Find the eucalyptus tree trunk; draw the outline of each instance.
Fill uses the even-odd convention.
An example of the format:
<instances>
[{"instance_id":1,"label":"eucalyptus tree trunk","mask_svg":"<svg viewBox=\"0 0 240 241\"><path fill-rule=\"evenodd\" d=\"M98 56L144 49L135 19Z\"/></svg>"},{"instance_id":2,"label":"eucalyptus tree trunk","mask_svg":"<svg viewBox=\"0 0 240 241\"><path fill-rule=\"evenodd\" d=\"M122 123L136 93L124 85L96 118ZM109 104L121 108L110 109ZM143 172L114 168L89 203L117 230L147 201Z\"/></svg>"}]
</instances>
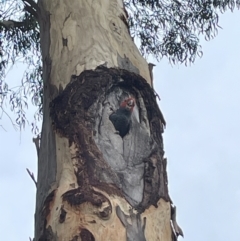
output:
<instances>
[{"instance_id":1,"label":"eucalyptus tree trunk","mask_svg":"<svg viewBox=\"0 0 240 241\"><path fill-rule=\"evenodd\" d=\"M35 240L47 241L53 240L68 241L72 240L93 241L141 241L145 240L152 241L169 241L175 238L171 223L172 208L167 186L166 160L164 156L162 137L164 119L157 105L156 100L151 84L151 78L146 60L141 56L130 35L127 23L127 15L121 0L39 0L41 37L41 45L43 57L44 99L42 134L38 165L38 175L35 222ZM130 96L135 98L136 104L132 118L132 123L129 133L123 138L117 133L109 118L110 114L119 107L120 101Z\"/></svg>"}]
</instances>

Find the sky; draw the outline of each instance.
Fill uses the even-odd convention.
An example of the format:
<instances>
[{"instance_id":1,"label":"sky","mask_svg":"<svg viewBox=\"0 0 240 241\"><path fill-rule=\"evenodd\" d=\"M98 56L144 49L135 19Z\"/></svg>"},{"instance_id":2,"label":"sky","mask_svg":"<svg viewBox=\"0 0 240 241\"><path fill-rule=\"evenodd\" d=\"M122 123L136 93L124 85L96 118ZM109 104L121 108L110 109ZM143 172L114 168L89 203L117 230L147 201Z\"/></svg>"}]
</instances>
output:
<instances>
[{"instance_id":1,"label":"sky","mask_svg":"<svg viewBox=\"0 0 240 241\"><path fill-rule=\"evenodd\" d=\"M191 66L171 66L166 59L159 62L154 70L154 86L161 99L159 104L167 122L167 127L164 134L165 155L168 160L169 193L174 203L177 207L177 220L184 233L184 241L206 241L210 240L225 241L239 241L240 233L240 130L239 126L240 120L240 60L240 26L240 15L238 10L234 14L226 13L220 17L220 26L223 28L215 39L208 42L202 41L204 55ZM35 147L32 141L31 125L24 132L15 131L9 119L5 115L0 122L0 205L1 209L0 230L2 240L12 241L29 240L29 236L33 238L34 228L35 196L35 185L27 173L26 168L37 174L37 156ZM19 63L8 75L8 80L12 83L18 81L23 71L22 67ZM29 118L34 115L35 110L31 107L28 111Z\"/></svg>"}]
</instances>

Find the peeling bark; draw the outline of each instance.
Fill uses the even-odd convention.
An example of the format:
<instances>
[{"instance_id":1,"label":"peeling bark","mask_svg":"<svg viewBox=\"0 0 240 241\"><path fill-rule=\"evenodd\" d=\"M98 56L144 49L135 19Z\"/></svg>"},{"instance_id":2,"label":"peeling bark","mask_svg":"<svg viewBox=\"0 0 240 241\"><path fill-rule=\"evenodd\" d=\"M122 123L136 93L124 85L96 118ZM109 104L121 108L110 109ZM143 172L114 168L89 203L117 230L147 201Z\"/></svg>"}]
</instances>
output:
<instances>
[{"instance_id":1,"label":"peeling bark","mask_svg":"<svg viewBox=\"0 0 240 241\"><path fill-rule=\"evenodd\" d=\"M39 163L37 189L37 199L35 220L35 240L84 240L88 241L125 240L161 240L168 241L172 240L171 217L171 202L168 192L166 166L167 162L164 156L162 135L163 129L166 124L163 116L157 104L155 95L151 86L151 80L147 62L141 56L131 38L126 21L127 15L121 0L103 0L89 1L75 0L70 2L57 0L51 1L39 0L42 54L43 54L44 102L43 113L44 117L39 154ZM122 138L116 131L109 117L114 110L118 109L121 101L130 96L136 100L129 133Z\"/></svg>"},{"instance_id":2,"label":"peeling bark","mask_svg":"<svg viewBox=\"0 0 240 241\"><path fill-rule=\"evenodd\" d=\"M119 218L126 229L126 240L129 241L135 240L142 241L146 241L144 232L146 224L146 218L143 219L143 225L141 219L141 218L139 213L135 214L132 209L131 211L130 209L130 215L127 215L123 213L119 206L116 207L116 212Z\"/></svg>"}]
</instances>

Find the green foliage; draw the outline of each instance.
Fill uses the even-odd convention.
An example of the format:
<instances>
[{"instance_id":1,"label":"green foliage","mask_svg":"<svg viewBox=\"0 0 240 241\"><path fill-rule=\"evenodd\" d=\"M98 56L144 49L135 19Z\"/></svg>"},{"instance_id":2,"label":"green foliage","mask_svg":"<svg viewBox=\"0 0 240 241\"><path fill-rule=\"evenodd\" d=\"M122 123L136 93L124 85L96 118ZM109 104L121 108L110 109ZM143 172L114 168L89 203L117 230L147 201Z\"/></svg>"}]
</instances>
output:
<instances>
[{"instance_id":1,"label":"green foliage","mask_svg":"<svg viewBox=\"0 0 240 241\"><path fill-rule=\"evenodd\" d=\"M157 59L164 57L169 58L170 62L174 64L178 62L187 64L195 61L197 55L202 56L201 46L199 43L199 36L203 35L207 41L216 36L218 29L218 21L219 17L218 13L223 13L230 8L231 12L235 7L240 8L240 0L158 0L125 0L125 5L130 15L130 25L132 35L138 37L141 43L140 48L141 53L144 55L152 54Z\"/></svg>"},{"instance_id":2,"label":"green foliage","mask_svg":"<svg viewBox=\"0 0 240 241\"><path fill-rule=\"evenodd\" d=\"M197 56L202 56L201 46L199 42L199 36L203 35L207 41L216 36L219 27L218 25L219 13L223 13L230 8L231 12L235 7L240 8L240 0L124 0L125 7L129 15L130 34L140 40L140 51L146 57L151 54L158 60L163 57L167 57L171 63L185 63L186 65L194 62ZM27 121L25 113L29 97L31 98L33 105L38 106L32 126L34 131L37 131L35 121L42 117L42 109L43 89L39 33L39 25L29 9L31 4L27 3L31 0L0 0L0 108L2 112L6 113L3 107L3 103L9 102L11 109L16 115L16 122L22 129ZM21 61L28 66L20 85L17 90L9 87L10 85L5 80L7 70L18 61Z\"/></svg>"},{"instance_id":3,"label":"green foliage","mask_svg":"<svg viewBox=\"0 0 240 241\"><path fill-rule=\"evenodd\" d=\"M15 122L20 128L24 128L27 122L26 113L29 97L34 105L38 107L32 122L32 130L37 133L38 129L36 123L41 118L42 108L42 89L43 85L41 76L42 72L41 62L39 28L37 21L32 15L25 10L22 1L0 1L0 8L1 19L0 24L0 112L0 118L5 112L3 103L9 103L10 107L10 110L14 112L16 117ZM23 77L19 76L20 84L17 89L10 87L12 83L6 83L5 78L6 78L6 74L16 62L23 62L27 67Z\"/></svg>"}]
</instances>

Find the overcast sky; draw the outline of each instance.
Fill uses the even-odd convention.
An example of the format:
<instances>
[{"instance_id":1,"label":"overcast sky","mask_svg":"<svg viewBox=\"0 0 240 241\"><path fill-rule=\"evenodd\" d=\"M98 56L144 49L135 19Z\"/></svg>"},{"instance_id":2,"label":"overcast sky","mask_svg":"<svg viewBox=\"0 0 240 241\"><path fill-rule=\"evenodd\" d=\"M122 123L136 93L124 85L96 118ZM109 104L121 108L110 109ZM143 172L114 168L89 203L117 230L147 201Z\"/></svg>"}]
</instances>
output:
<instances>
[{"instance_id":1,"label":"overcast sky","mask_svg":"<svg viewBox=\"0 0 240 241\"><path fill-rule=\"evenodd\" d=\"M161 61L154 70L154 81L156 90L161 97L160 107L164 114L167 122L167 127L164 134L165 151L168 162L169 189L171 197L177 207L177 216L178 222L184 232L184 241L206 241L210 240L225 241L240 241L240 235L240 105L240 14L237 10L234 14L228 13L220 16L220 24L223 28L215 39L209 42L202 42L204 55L190 67L180 66L171 66L166 59ZM1 239L9 241L26 240L33 236L35 200L35 186L26 171L27 167L37 175L37 160L36 151L32 139L33 135L29 127L21 133L14 130L9 119L5 116L0 123L4 128L0 128L0 205L1 209L0 228ZM21 77L22 71L21 64L8 75L10 82L15 82ZM33 116L34 110L30 109L28 114Z\"/></svg>"}]
</instances>

